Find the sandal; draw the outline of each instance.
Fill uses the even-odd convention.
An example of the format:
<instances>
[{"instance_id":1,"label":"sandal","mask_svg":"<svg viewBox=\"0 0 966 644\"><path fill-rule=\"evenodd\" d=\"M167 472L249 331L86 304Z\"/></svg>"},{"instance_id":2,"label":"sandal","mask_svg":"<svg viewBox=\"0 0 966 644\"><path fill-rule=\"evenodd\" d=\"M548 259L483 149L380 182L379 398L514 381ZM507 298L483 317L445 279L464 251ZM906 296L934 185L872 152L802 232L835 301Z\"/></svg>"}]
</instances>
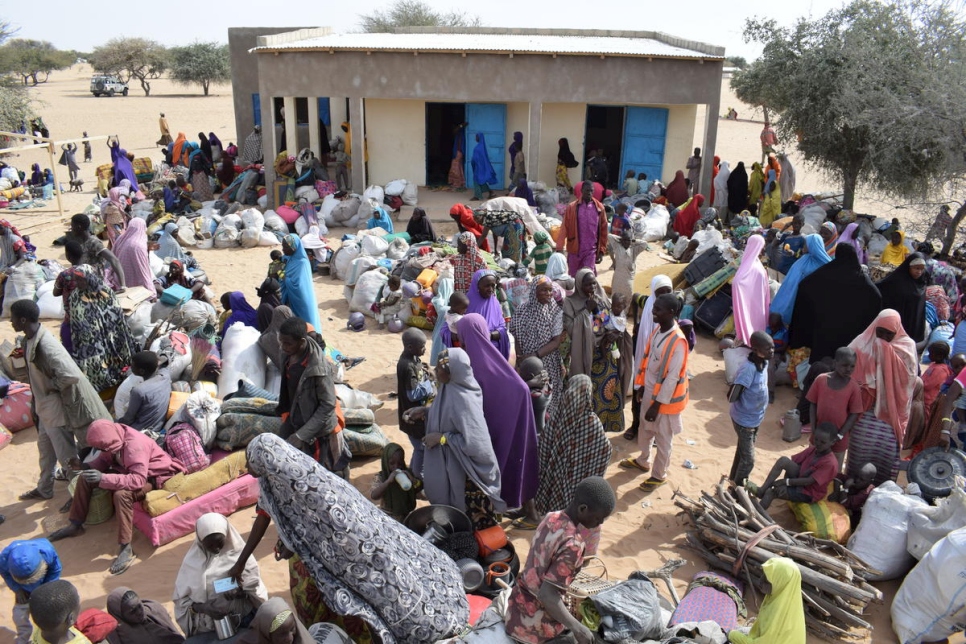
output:
<instances>
[{"instance_id":1,"label":"sandal","mask_svg":"<svg viewBox=\"0 0 966 644\"><path fill-rule=\"evenodd\" d=\"M632 441L636 440L638 434L638 430L632 429L628 429L623 433L623 437L625 440Z\"/></svg>"},{"instance_id":2,"label":"sandal","mask_svg":"<svg viewBox=\"0 0 966 644\"><path fill-rule=\"evenodd\" d=\"M650 492L666 484L668 480L664 479L659 479L652 477L644 482L639 486L642 490Z\"/></svg>"},{"instance_id":3,"label":"sandal","mask_svg":"<svg viewBox=\"0 0 966 644\"><path fill-rule=\"evenodd\" d=\"M511 522L511 528L520 530L531 531L536 530L540 523L534 521L527 517L519 517Z\"/></svg>"},{"instance_id":4,"label":"sandal","mask_svg":"<svg viewBox=\"0 0 966 644\"><path fill-rule=\"evenodd\" d=\"M646 464L642 466L634 457L630 457L620 461L618 466L624 469L635 469L641 472L647 472L651 470L650 465Z\"/></svg>"},{"instance_id":5,"label":"sandal","mask_svg":"<svg viewBox=\"0 0 966 644\"><path fill-rule=\"evenodd\" d=\"M109 570L110 574L116 576L124 573L136 560L136 554L131 550L120 554L116 557ZM121 558L126 555L125 559Z\"/></svg>"}]
</instances>

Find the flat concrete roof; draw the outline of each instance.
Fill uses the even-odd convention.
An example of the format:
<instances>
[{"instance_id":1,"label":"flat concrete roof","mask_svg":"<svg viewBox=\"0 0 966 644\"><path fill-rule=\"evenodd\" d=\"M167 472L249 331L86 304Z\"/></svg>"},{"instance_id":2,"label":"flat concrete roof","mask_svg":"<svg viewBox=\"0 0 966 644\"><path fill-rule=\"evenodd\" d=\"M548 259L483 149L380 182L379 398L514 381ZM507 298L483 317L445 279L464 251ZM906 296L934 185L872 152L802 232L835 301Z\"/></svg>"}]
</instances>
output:
<instances>
[{"instance_id":1,"label":"flat concrete roof","mask_svg":"<svg viewBox=\"0 0 966 644\"><path fill-rule=\"evenodd\" d=\"M482 28L418 28L398 29L393 33L368 33L334 34L327 27L259 37L251 52L262 53L297 51L355 51L453 53L491 53L581 56L601 56L723 60L725 51L723 47L678 38L657 32L645 32L590 30L537 30Z\"/></svg>"}]
</instances>

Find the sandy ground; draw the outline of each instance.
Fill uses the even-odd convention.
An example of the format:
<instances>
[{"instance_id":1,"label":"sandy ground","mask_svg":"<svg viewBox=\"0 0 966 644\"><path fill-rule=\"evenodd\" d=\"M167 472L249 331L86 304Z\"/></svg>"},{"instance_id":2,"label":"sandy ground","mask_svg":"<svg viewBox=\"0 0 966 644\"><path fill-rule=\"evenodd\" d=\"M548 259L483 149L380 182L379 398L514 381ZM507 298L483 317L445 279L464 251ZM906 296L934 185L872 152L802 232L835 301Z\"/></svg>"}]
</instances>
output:
<instances>
[{"instance_id":1,"label":"sandy ground","mask_svg":"<svg viewBox=\"0 0 966 644\"><path fill-rule=\"evenodd\" d=\"M606 475L618 494L617 510L604 526L601 553L611 578L623 579L634 570L658 568L670 558L686 558L690 563L676 574L676 588L682 596L692 575L705 567L697 555L683 546L688 522L671 500L676 489L693 498L713 486L729 468L736 442L728 413L722 360L715 339L701 335L690 363L692 400L684 416L685 431L675 439L669 485L648 496L637 488L641 478L617 467L617 460L636 453L635 447L619 436L611 436L615 458ZM158 156L153 143L158 138L157 113L165 110L174 133L216 132L226 144L234 135L230 87L215 87L211 97L194 96L166 81L155 81L150 98L133 86L130 97L94 98L88 91L89 69L79 68L57 74L35 93L44 103L40 110L54 137L75 137L85 130L92 134L119 134L123 146L139 155ZM119 578L106 573L116 550L114 521L88 529L87 535L56 544L64 564L64 576L78 587L84 607L105 607L106 595L118 585L132 586L144 597L169 603L174 580L192 536L155 549L136 531L133 545L140 560ZM381 395L395 390L394 365L402 346L397 336L371 328L356 334L344 329L348 313L342 284L324 276L315 279L326 339L350 356L365 355L368 360L348 373L351 385ZM7 518L0 530L2 547L12 539L43 536L67 521L56 509L67 499L66 485L59 482L54 500L42 503L23 503L16 496L34 486L37 471L34 429L20 432L0 457L0 507ZM263 249L195 251L218 293L241 289L251 301L257 301L254 290L265 274L269 250ZM758 465L753 476L760 480L779 455L790 455L804 448L804 440L795 445L782 442L778 419L795 401L790 388L779 388L776 403L770 407L758 441ZM50 244L66 226L54 210L4 213L32 237L41 257L63 258L63 252ZM758 160L760 122L720 121L718 155L727 160ZM287 564L275 562L271 552L276 538L273 526L256 552L269 593L288 598ZM64 195L68 217L91 201L94 167L110 160L105 144L94 144L94 162L81 167L87 191ZM421 191L420 203L436 221L444 218L457 195ZM887 605L872 607L869 618L875 626L874 636L864 641L894 642ZM379 469L378 459L354 460L351 481L364 492ZM396 442L408 444L397 428L395 403L390 401L376 414L378 422ZM0 643L12 642L11 621L12 593L0 591ZM827 185L819 177L800 168L799 187L818 191ZM255 513L246 508L230 517L233 524L246 536ZM531 533L510 533L520 556L527 550ZM13 160L22 169L45 158L31 151ZM655 251L641 255L640 267L663 263ZM0 341L15 337L7 321L0 324ZM721 105L739 105L725 88ZM776 517L787 525L792 516L782 507ZM895 593L896 582L881 585L888 597ZM437 230L450 234L453 227L442 223ZM682 467L686 458L698 467L692 470ZM610 283L609 271L601 279Z\"/></svg>"}]
</instances>

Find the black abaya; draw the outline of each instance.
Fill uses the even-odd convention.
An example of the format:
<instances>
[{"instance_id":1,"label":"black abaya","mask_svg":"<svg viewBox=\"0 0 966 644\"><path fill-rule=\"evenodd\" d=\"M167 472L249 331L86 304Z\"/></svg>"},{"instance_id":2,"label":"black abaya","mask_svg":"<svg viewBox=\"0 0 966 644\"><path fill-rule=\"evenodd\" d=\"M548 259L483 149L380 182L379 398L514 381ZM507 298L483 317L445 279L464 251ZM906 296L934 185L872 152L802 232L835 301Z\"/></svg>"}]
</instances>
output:
<instances>
[{"instance_id":1,"label":"black abaya","mask_svg":"<svg viewBox=\"0 0 966 644\"><path fill-rule=\"evenodd\" d=\"M909 337L918 342L924 339L925 333L925 306L926 302L925 291L930 282L928 275L924 272L918 280L914 279L910 272L910 265L915 259L926 260L921 253L916 252L908 255L904 262L889 275L878 283L877 286L882 296L882 307L897 310L901 318L903 327Z\"/></svg>"}]
</instances>

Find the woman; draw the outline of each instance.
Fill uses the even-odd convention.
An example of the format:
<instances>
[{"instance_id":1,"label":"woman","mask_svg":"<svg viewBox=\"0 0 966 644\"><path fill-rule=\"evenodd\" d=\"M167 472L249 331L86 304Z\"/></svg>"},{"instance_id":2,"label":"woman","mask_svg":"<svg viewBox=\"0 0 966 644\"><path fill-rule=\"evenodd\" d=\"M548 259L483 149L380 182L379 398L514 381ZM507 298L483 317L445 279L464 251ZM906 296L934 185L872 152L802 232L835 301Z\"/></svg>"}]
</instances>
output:
<instances>
[{"instance_id":1,"label":"woman","mask_svg":"<svg viewBox=\"0 0 966 644\"><path fill-rule=\"evenodd\" d=\"M495 272L487 268L474 272L468 292L469 304L467 312L479 314L486 322L491 342L505 359L509 361L510 343L506 325L506 319L497 293L500 286Z\"/></svg>"},{"instance_id":2,"label":"woman","mask_svg":"<svg viewBox=\"0 0 966 644\"><path fill-rule=\"evenodd\" d=\"M127 151L119 147L119 141L115 138L113 142L107 143L111 149L111 158L113 166L113 177L112 186L119 186L121 181L126 178L129 181L132 188L138 186L137 176L134 170L132 162L128 155Z\"/></svg>"},{"instance_id":3,"label":"woman","mask_svg":"<svg viewBox=\"0 0 966 644\"><path fill-rule=\"evenodd\" d=\"M116 187L110 189L108 193L108 197L101 202L100 207L101 216L105 226L105 231L112 246L119 234L124 231L127 218L126 214L127 200L121 193L121 189Z\"/></svg>"},{"instance_id":4,"label":"woman","mask_svg":"<svg viewBox=\"0 0 966 644\"><path fill-rule=\"evenodd\" d=\"M569 175L569 169L576 168L579 164L570 149L568 138L560 138L558 141L558 151L556 171L556 182L557 186L565 187L568 191L572 191L572 184Z\"/></svg>"},{"instance_id":5,"label":"woman","mask_svg":"<svg viewBox=\"0 0 966 644\"><path fill-rule=\"evenodd\" d=\"M863 464L870 462L876 466L877 472L874 482L876 486L887 480L894 480L898 474L899 450L910 415L913 391L918 370L918 357L914 341L904 332L899 312L886 308L849 346L856 352L856 366L852 377L859 385L863 395L863 402L868 411L860 416L851 433L847 463L847 476L857 476Z\"/></svg>"},{"instance_id":6,"label":"woman","mask_svg":"<svg viewBox=\"0 0 966 644\"><path fill-rule=\"evenodd\" d=\"M483 228L483 237L486 238L491 232L494 240L494 253L498 250L503 258L509 259L519 265L527 256L527 229L520 214L514 210L504 209L490 209L485 207L475 212L476 219Z\"/></svg>"},{"instance_id":7,"label":"woman","mask_svg":"<svg viewBox=\"0 0 966 644\"><path fill-rule=\"evenodd\" d=\"M830 257L835 258L836 248L839 242L839 235L836 225L830 221L825 221L819 229L819 233L822 238L826 252Z\"/></svg>"},{"instance_id":8,"label":"woman","mask_svg":"<svg viewBox=\"0 0 966 644\"><path fill-rule=\"evenodd\" d=\"M752 235L748 240L740 265L732 281L733 308L736 337L745 346L751 346L751 335L756 331L763 330L767 327L770 301L771 300L768 276L759 258L765 246L765 239L760 235Z\"/></svg>"},{"instance_id":9,"label":"woman","mask_svg":"<svg viewBox=\"0 0 966 644\"><path fill-rule=\"evenodd\" d=\"M810 362L814 364L824 358L833 358L837 349L847 345L871 323L883 308L881 294L859 264L854 247L847 244L840 244L835 259L818 269L801 281L795 301L790 328L789 348L794 349L810 347Z\"/></svg>"},{"instance_id":10,"label":"woman","mask_svg":"<svg viewBox=\"0 0 966 644\"><path fill-rule=\"evenodd\" d=\"M209 145L208 150L209 152L208 157L213 164L217 163L221 160L223 151L223 146L220 140L213 132L209 132L208 139Z\"/></svg>"},{"instance_id":11,"label":"woman","mask_svg":"<svg viewBox=\"0 0 966 644\"><path fill-rule=\"evenodd\" d=\"M233 615L243 618L250 617L262 603L268 600L267 591L260 577L259 567L253 556L246 559L236 590L222 593L215 590L214 583L230 576L229 571L235 563L245 543L238 531L229 523L227 518L217 513L207 513L198 518L196 525L196 536L182 563L175 582L173 598L176 620L191 643L194 636L201 635L199 641L211 641L203 636L215 632L215 621L227 615Z\"/></svg>"},{"instance_id":12,"label":"woman","mask_svg":"<svg viewBox=\"0 0 966 644\"><path fill-rule=\"evenodd\" d=\"M180 634L168 613L162 605L152 600L142 600L132 589L121 586L110 592L107 598L107 612L117 620L117 628L107 636L106 641L110 644L182 644L185 638Z\"/></svg>"},{"instance_id":13,"label":"woman","mask_svg":"<svg viewBox=\"0 0 966 644\"><path fill-rule=\"evenodd\" d=\"M562 292L564 296L571 294L574 288L574 281L570 274L567 259L563 253L555 252L548 258L547 266L544 275L551 279L555 285L555 299L561 302L563 298L558 296L557 293Z\"/></svg>"},{"instance_id":14,"label":"woman","mask_svg":"<svg viewBox=\"0 0 966 644\"><path fill-rule=\"evenodd\" d=\"M764 190L762 204L759 213L759 222L763 228L769 228L776 219L780 216L782 204L780 195L780 191L776 182L771 181Z\"/></svg>"},{"instance_id":15,"label":"woman","mask_svg":"<svg viewBox=\"0 0 966 644\"><path fill-rule=\"evenodd\" d=\"M198 148L204 155L205 159L209 162L209 167L212 159L212 149L211 144L207 136L203 132L199 132L198 135L199 139Z\"/></svg>"},{"instance_id":16,"label":"woman","mask_svg":"<svg viewBox=\"0 0 966 644\"><path fill-rule=\"evenodd\" d=\"M410 238L410 244L415 244L429 242L431 243L436 241L436 234L431 222L424 209L420 207L415 207L407 226L406 231Z\"/></svg>"},{"instance_id":17,"label":"woman","mask_svg":"<svg viewBox=\"0 0 966 644\"><path fill-rule=\"evenodd\" d=\"M760 163L756 162L752 166L752 171L748 183L748 201L750 205L757 205L763 193L764 183L765 179L762 167Z\"/></svg>"},{"instance_id":18,"label":"woman","mask_svg":"<svg viewBox=\"0 0 966 644\"><path fill-rule=\"evenodd\" d=\"M297 618L285 600L279 597L273 597L259 607L248 631L238 639L238 644L316 644L316 639ZM346 633L334 625L326 625L326 639L321 640L326 643L353 644Z\"/></svg>"},{"instance_id":19,"label":"woman","mask_svg":"<svg viewBox=\"0 0 966 644\"><path fill-rule=\"evenodd\" d=\"M276 435L263 433L252 440L247 449L249 472L259 480L259 506L276 525L281 542L301 559L312 575L326 605L338 614L363 617L384 644L400 642L432 642L455 635L467 622L469 611L458 567L442 551L384 513L349 484ZM455 455L462 443L455 435L452 444L447 441L427 451L427 472L430 455ZM455 414L469 417L463 405Z\"/></svg>"},{"instance_id":20,"label":"woman","mask_svg":"<svg viewBox=\"0 0 966 644\"><path fill-rule=\"evenodd\" d=\"M234 163L232 158L226 154L223 157L220 165L217 171L217 176L221 189L224 190L234 181L236 175Z\"/></svg>"},{"instance_id":21,"label":"woman","mask_svg":"<svg viewBox=\"0 0 966 644\"><path fill-rule=\"evenodd\" d=\"M520 507L536 493L538 478L537 434L529 387L494 346L485 319L477 314L469 313L457 323L457 331L462 347L472 364L472 372L483 394L483 416L490 435L492 445L501 474L501 497L511 509ZM429 469L428 460L424 465L424 472Z\"/></svg>"},{"instance_id":22,"label":"woman","mask_svg":"<svg viewBox=\"0 0 966 644\"><path fill-rule=\"evenodd\" d=\"M513 196L517 198L525 199L530 207L536 207L536 204L532 190L529 187L527 180L524 178L517 183Z\"/></svg>"},{"instance_id":23,"label":"woman","mask_svg":"<svg viewBox=\"0 0 966 644\"><path fill-rule=\"evenodd\" d=\"M436 313L436 321L433 329L429 363L431 366L435 366L437 358L442 349L449 345L451 335L446 320L446 316L449 311L449 301L454 292L454 280L450 277L441 276L437 281L434 286L436 292L432 300L432 305Z\"/></svg>"},{"instance_id":24,"label":"woman","mask_svg":"<svg viewBox=\"0 0 966 644\"><path fill-rule=\"evenodd\" d=\"M771 303L770 312L781 316L784 323L790 325L800 282L821 267L831 262L831 257L826 253L822 239L818 234L809 234L806 238L803 254L791 267L783 280L777 293Z\"/></svg>"},{"instance_id":25,"label":"woman","mask_svg":"<svg viewBox=\"0 0 966 644\"><path fill-rule=\"evenodd\" d=\"M165 225L163 231L159 234L157 255L163 260L178 260L185 264L187 256L180 244L175 237L178 230L178 225L172 222Z\"/></svg>"},{"instance_id":26,"label":"woman","mask_svg":"<svg viewBox=\"0 0 966 644\"><path fill-rule=\"evenodd\" d=\"M917 252L910 255L891 274L876 284L882 296L882 307L895 310L899 313L905 333L916 342L924 340L926 331L926 289L929 284L929 277L925 274L926 262L922 254Z\"/></svg>"},{"instance_id":27,"label":"woman","mask_svg":"<svg viewBox=\"0 0 966 644\"><path fill-rule=\"evenodd\" d=\"M451 218L456 222L459 232L460 233L468 232L473 236L481 249L489 252L489 245L482 226L476 219L472 210L464 204L455 204L451 207L450 214Z\"/></svg>"},{"instance_id":28,"label":"woman","mask_svg":"<svg viewBox=\"0 0 966 644\"><path fill-rule=\"evenodd\" d=\"M748 634L735 630L729 632L727 640L733 644L805 644L807 637L803 602L801 594L801 573L796 563L790 559L783 557L775 557L763 563L762 568L766 581L767 592L758 614L758 617Z\"/></svg>"},{"instance_id":29,"label":"woman","mask_svg":"<svg viewBox=\"0 0 966 644\"><path fill-rule=\"evenodd\" d=\"M675 175L674 179L669 183L665 189L664 194L669 204L675 208L679 207L687 201L689 197L689 192L685 180L685 176L683 170L678 170Z\"/></svg>"},{"instance_id":30,"label":"woman","mask_svg":"<svg viewBox=\"0 0 966 644\"><path fill-rule=\"evenodd\" d=\"M31 174L29 182L29 185L34 186L42 186L44 183L44 175L40 167L39 163L34 163L31 167Z\"/></svg>"},{"instance_id":31,"label":"woman","mask_svg":"<svg viewBox=\"0 0 966 644\"><path fill-rule=\"evenodd\" d=\"M517 364L529 357L534 356L541 360L548 375L551 387L551 398L547 412L552 416L563 397L564 387L564 374L562 358L559 349L566 336L563 331L563 311L561 305L555 300L552 280L543 274L534 278L530 285L528 299L518 307L510 321L509 331L513 334L516 346Z\"/></svg>"},{"instance_id":32,"label":"woman","mask_svg":"<svg viewBox=\"0 0 966 644\"><path fill-rule=\"evenodd\" d=\"M482 199L482 194L484 191L488 193L488 199L492 198L493 194L490 185L498 182L494 168L489 159L484 133L477 133L475 136L476 142L471 159L471 168L473 173L474 189L474 200L478 201Z\"/></svg>"},{"instance_id":33,"label":"woman","mask_svg":"<svg viewBox=\"0 0 966 644\"><path fill-rule=\"evenodd\" d=\"M465 129L466 123L461 123L454 128L454 141L453 145L451 163L447 178L449 186L454 190L462 191L466 186L464 167L465 163Z\"/></svg>"},{"instance_id":34,"label":"woman","mask_svg":"<svg viewBox=\"0 0 966 644\"><path fill-rule=\"evenodd\" d=\"M369 205L371 209L372 215L367 221L367 229L371 230L376 228L380 228L391 234L395 233L392 220L386 210L379 204L377 200L370 198Z\"/></svg>"},{"instance_id":35,"label":"woman","mask_svg":"<svg viewBox=\"0 0 966 644\"><path fill-rule=\"evenodd\" d=\"M477 246L476 238L472 232L467 231L460 233L457 237L457 254L452 261L454 268L454 287L456 291L467 293L471 288L471 284L476 273L487 268L486 261Z\"/></svg>"},{"instance_id":36,"label":"woman","mask_svg":"<svg viewBox=\"0 0 966 644\"><path fill-rule=\"evenodd\" d=\"M128 326L123 312L113 291L105 286L101 278L91 266L83 264L72 267L76 286L69 298L70 320L70 333L73 358L98 392L103 392L119 384L124 378L124 372L137 348Z\"/></svg>"},{"instance_id":37,"label":"woman","mask_svg":"<svg viewBox=\"0 0 966 644\"><path fill-rule=\"evenodd\" d=\"M696 194L684 208L676 214L673 224L673 230L677 232L681 235L689 238L693 236L695 225L701 218L701 207L705 200L704 196L700 194Z\"/></svg>"},{"instance_id":38,"label":"woman","mask_svg":"<svg viewBox=\"0 0 966 644\"><path fill-rule=\"evenodd\" d=\"M150 268L149 252L147 247L148 241L145 221L139 217L133 217L124 231L119 235L113 245L113 251L121 265L125 276L125 280L128 287L143 287L154 292L154 276Z\"/></svg>"},{"instance_id":39,"label":"woman","mask_svg":"<svg viewBox=\"0 0 966 644\"><path fill-rule=\"evenodd\" d=\"M711 206L717 210L720 216L726 215L729 200L728 183L731 174L728 162L720 160L718 172L713 181L714 191L714 196L712 200Z\"/></svg>"},{"instance_id":40,"label":"woman","mask_svg":"<svg viewBox=\"0 0 966 644\"><path fill-rule=\"evenodd\" d=\"M193 191L193 197L196 201L203 202L214 200L210 177L212 172L210 161L203 151L196 151L190 155L189 169Z\"/></svg>"},{"instance_id":41,"label":"woman","mask_svg":"<svg viewBox=\"0 0 966 644\"><path fill-rule=\"evenodd\" d=\"M860 236L861 232L857 221L847 225L839 237L838 242L838 246L851 245L854 249L857 257L860 264L866 264L867 260L866 253L862 239Z\"/></svg>"},{"instance_id":42,"label":"woman","mask_svg":"<svg viewBox=\"0 0 966 644\"><path fill-rule=\"evenodd\" d=\"M890 242L883 251L880 258L880 264L891 266L898 266L904 261L911 252L909 248L905 243L905 232L896 230L890 235Z\"/></svg>"},{"instance_id":43,"label":"woman","mask_svg":"<svg viewBox=\"0 0 966 644\"><path fill-rule=\"evenodd\" d=\"M748 198L749 178L743 162L738 162L735 169L731 172L727 182L727 204L729 212L733 215L740 213L748 208Z\"/></svg>"},{"instance_id":44,"label":"woman","mask_svg":"<svg viewBox=\"0 0 966 644\"><path fill-rule=\"evenodd\" d=\"M234 291L229 294L230 314L225 321L219 333L223 338L232 325L239 322L246 326L258 329L258 315L256 311L247 301L244 295L241 291Z\"/></svg>"},{"instance_id":45,"label":"woman","mask_svg":"<svg viewBox=\"0 0 966 644\"><path fill-rule=\"evenodd\" d=\"M266 278L256 290L256 293L260 299L258 307L256 311L256 328L263 333L271 326L274 310L281 305L281 287L279 281L274 278Z\"/></svg>"},{"instance_id":46,"label":"woman","mask_svg":"<svg viewBox=\"0 0 966 644\"><path fill-rule=\"evenodd\" d=\"M300 239L297 235L290 234L283 237L283 260L286 264L284 276L281 282L282 302L290 307L293 313L310 324L316 332L321 333L322 329L312 279L312 273L309 259Z\"/></svg>"},{"instance_id":47,"label":"woman","mask_svg":"<svg viewBox=\"0 0 966 644\"><path fill-rule=\"evenodd\" d=\"M510 160L510 168L511 168L509 185L513 186L517 186L520 180L526 178L526 172L525 155L523 151L523 136L522 132L518 131L513 133L513 141L508 148Z\"/></svg>"},{"instance_id":48,"label":"woman","mask_svg":"<svg viewBox=\"0 0 966 644\"><path fill-rule=\"evenodd\" d=\"M283 369L286 359L282 352L278 339L278 333L284 321L294 316L294 314L288 306L280 305L273 310L270 324L262 333L258 341L258 345L280 373Z\"/></svg>"}]
</instances>

